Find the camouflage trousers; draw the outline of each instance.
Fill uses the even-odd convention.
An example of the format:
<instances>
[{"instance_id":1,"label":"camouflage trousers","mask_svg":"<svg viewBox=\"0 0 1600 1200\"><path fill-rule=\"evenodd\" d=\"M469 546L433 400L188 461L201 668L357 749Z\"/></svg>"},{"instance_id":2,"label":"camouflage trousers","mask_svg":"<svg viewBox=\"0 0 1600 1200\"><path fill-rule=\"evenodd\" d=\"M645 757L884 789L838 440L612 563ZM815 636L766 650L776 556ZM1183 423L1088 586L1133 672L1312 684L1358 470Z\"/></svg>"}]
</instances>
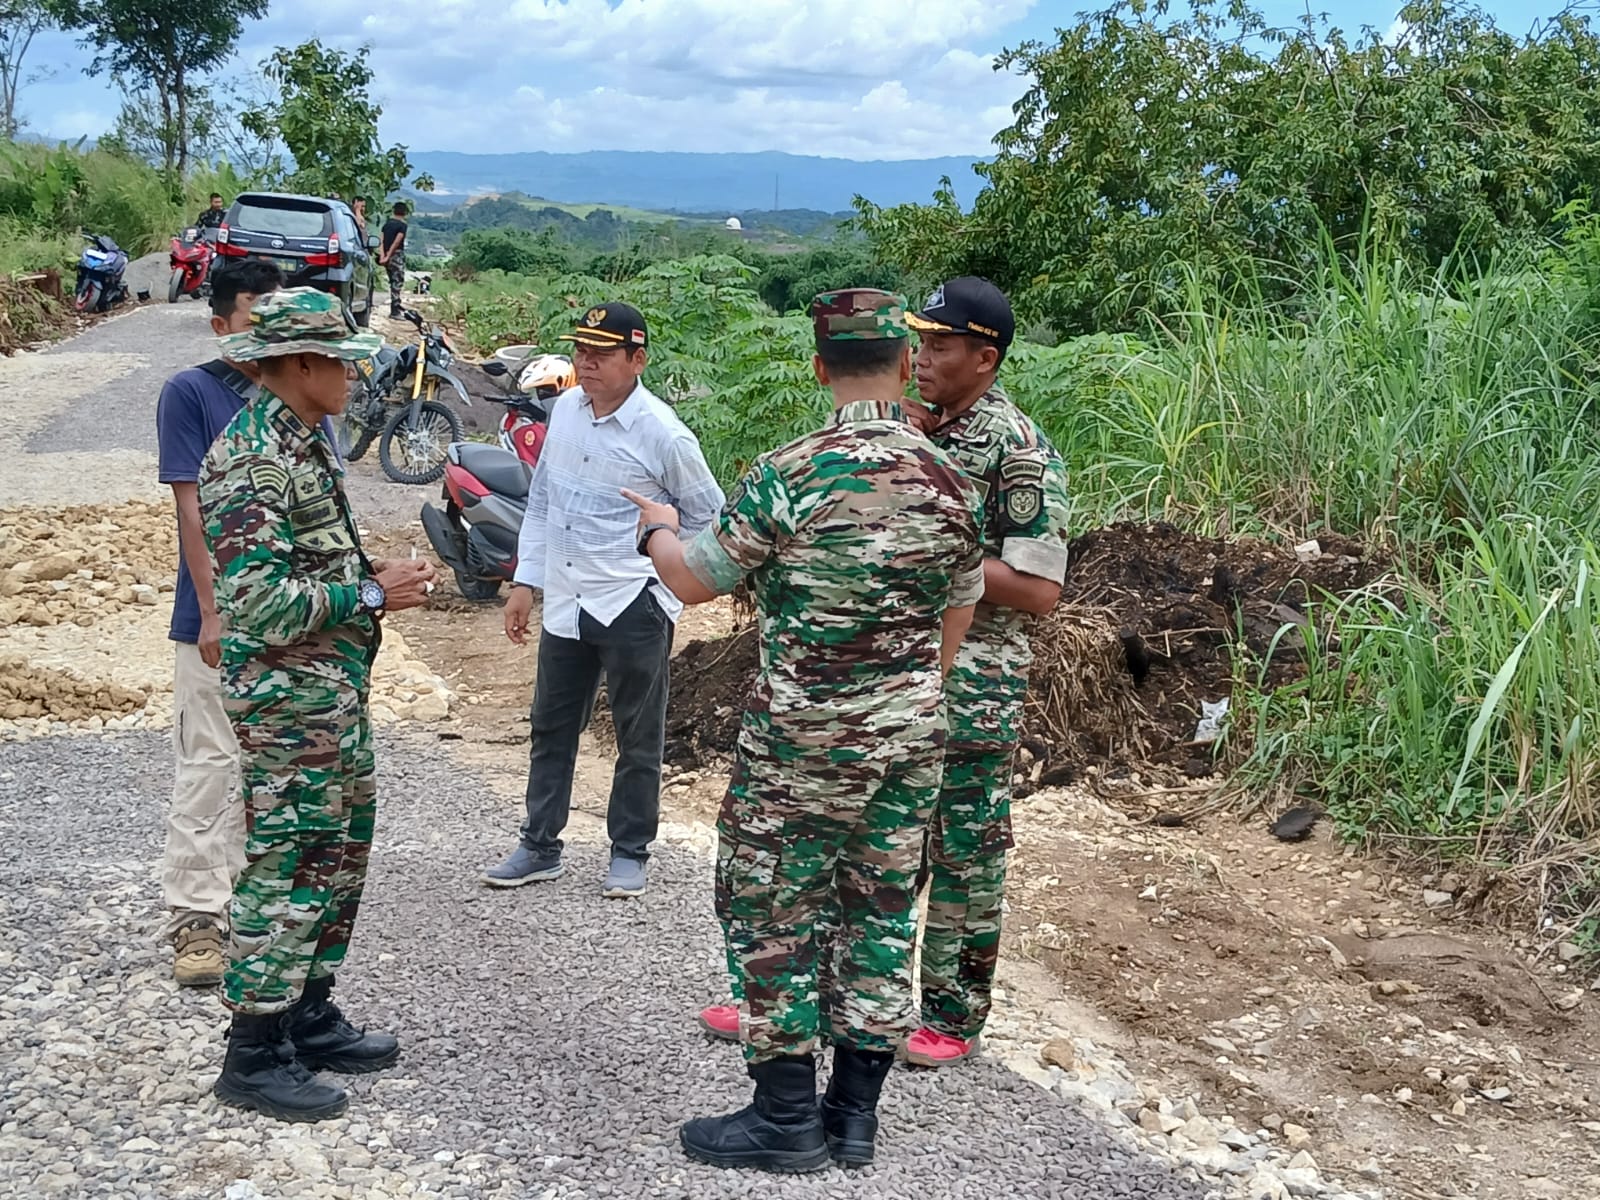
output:
<instances>
[{"instance_id":1,"label":"camouflage trousers","mask_svg":"<svg viewBox=\"0 0 1600 1200\"><path fill-rule=\"evenodd\" d=\"M990 1012L993 981L997 965L1007 853L1013 842L1010 818L1011 749L956 747L946 751L939 797L927 825L922 865L914 890L930 885L927 915L923 926L920 965L922 1023L946 1035L968 1039L980 1033ZM816 922L820 995L826 1000L832 990L833 947L839 923L837 899L832 896ZM738 971L729 969L735 1004L744 999Z\"/></svg>"},{"instance_id":2,"label":"camouflage trousers","mask_svg":"<svg viewBox=\"0 0 1600 1200\"><path fill-rule=\"evenodd\" d=\"M391 315L398 316L402 309L406 264L404 253L394 253L384 265L388 283Z\"/></svg>"},{"instance_id":3,"label":"camouflage trousers","mask_svg":"<svg viewBox=\"0 0 1600 1200\"><path fill-rule=\"evenodd\" d=\"M906 1036L914 1020L911 965L916 920L915 883L928 814L939 787L938 753L923 759L837 763L824 751L748 756L742 748L718 821L716 908L725 932L729 969L741 1002L741 1040L750 1063L811 1052L822 1039L870 1051L893 1050ZM829 994L819 998L819 919L831 906L836 924L825 947Z\"/></svg>"},{"instance_id":4,"label":"camouflage trousers","mask_svg":"<svg viewBox=\"0 0 1600 1200\"><path fill-rule=\"evenodd\" d=\"M231 1010L257 1015L286 1010L297 1000L308 979L330 976L344 960L364 888L376 809L375 766L365 692L301 678L291 697L244 701L228 698L228 710L240 747L246 824L245 867L235 882L230 911L230 952L222 989L223 1003Z\"/></svg>"},{"instance_id":5,"label":"camouflage trousers","mask_svg":"<svg viewBox=\"0 0 1600 1200\"><path fill-rule=\"evenodd\" d=\"M990 1012L992 987L998 961L1007 855L1013 844L1010 813L1012 748L951 747L946 753L940 797L928 826L926 870L928 893L920 962L922 1024L948 1036L969 1039L981 1033Z\"/></svg>"}]
</instances>

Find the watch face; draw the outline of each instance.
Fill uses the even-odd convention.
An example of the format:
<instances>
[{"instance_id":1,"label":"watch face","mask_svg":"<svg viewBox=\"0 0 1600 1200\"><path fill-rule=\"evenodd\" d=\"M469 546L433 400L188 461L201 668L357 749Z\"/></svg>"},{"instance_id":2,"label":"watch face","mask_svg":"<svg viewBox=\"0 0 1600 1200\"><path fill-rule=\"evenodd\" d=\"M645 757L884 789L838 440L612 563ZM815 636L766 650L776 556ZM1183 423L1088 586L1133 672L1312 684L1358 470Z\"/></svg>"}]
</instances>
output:
<instances>
[{"instance_id":1,"label":"watch face","mask_svg":"<svg viewBox=\"0 0 1600 1200\"><path fill-rule=\"evenodd\" d=\"M369 609L377 609L383 607L385 599L384 589L374 580L366 580L361 583L359 592L361 603Z\"/></svg>"}]
</instances>

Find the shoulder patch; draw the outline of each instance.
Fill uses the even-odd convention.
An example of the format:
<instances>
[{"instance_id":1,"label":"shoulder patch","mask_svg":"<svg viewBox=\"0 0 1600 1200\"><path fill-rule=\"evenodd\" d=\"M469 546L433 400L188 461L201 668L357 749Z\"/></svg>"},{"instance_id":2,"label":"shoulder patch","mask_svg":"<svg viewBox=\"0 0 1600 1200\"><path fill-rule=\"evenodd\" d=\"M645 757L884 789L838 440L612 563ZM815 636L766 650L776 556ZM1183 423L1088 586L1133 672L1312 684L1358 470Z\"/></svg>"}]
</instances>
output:
<instances>
[{"instance_id":1,"label":"shoulder patch","mask_svg":"<svg viewBox=\"0 0 1600 1200\"><path fill-rule=\"evenodd\" d=\"M1042 491L1038 486L1027 485L1010 489L1006 495L1006 511L1009 518L1015 525L1024 526L1032 522L1038 515L1042 507Z\"/></svg>"},{"instance_id":2,"label":"shoulder patch","mask_svg":"<svg viewBox=\"0 0 1600 1200\"><path fill-rule=\"evenodd\" d=\"M1037 483L1044 478L1046 470L1045 462L1039 457L1031 454L1011 454L1004 457L1000 467L1000 478L1006 485Z\"/></svg>"}]
</instances>

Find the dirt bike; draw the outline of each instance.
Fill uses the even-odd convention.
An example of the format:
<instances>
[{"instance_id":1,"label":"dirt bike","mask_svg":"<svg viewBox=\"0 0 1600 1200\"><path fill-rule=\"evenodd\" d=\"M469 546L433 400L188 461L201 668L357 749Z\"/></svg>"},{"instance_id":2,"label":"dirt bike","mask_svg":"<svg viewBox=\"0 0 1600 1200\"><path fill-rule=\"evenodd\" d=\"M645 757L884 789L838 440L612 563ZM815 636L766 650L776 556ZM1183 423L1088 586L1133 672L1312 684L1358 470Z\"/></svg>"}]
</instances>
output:
<instances>
[{"instance_id":1,"label":"dirt bike","mask_svg":"<svg viewBox=\"0 0 1600 1200\"><path fill-rule=\"evenodd\" d=\"M447 335L438 326L428 327L419 313L408 309L401 315L418 330L418 342L397 349L384 345L374 358L356 362L357 377L338 427L340 449L348 461L359 461L376 438L379 443L379 463L387 476L400 484L422 484L436 481L444 474L449 444L463 440L463 427L457 413L437 397L442 382L453 388L463 405L472 403L464 386L448 369L455 353Z\"/></svg>"},{"instance_id":2,"label":"dirt bike","mask_svg":"<svg viewBox=\"0 0 1600 1200\"><path fill-rule=\"evenodd\" d=\"M212 260L216 255L217 230L188 227L182 234L171 239L170 258L171 274L168 291L168 303L176 303L179 298L186 294L198 300L209 293L208 275Z\"/></svg>"}]
</instances>

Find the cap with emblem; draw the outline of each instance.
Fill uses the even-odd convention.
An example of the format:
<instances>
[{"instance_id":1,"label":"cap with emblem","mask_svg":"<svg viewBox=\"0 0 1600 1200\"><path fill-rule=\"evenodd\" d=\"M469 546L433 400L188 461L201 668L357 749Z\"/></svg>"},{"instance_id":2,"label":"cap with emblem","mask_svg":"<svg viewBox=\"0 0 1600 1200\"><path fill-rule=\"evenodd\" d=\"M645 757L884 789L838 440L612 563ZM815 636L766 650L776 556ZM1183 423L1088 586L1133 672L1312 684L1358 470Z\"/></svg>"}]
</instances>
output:
<instances>
[{"instance_id":1,"label":"cap with emblem","mask_svg":"<svg viewBox=\"0 0 1600 1200\"><path fill-rule=\"evenodd\" d=\"M878 289L856 288L820 293L813 299L811 311L817 341L892 340L909 338L905 297Z\"/></svg>"},{"instance_id":2,"label":"cap with emblem","mask_svg":"<svg viewBox=\"0 0 1600 1200\"><path fill-rule=\"evenodd\" d=\"M383 344L380 335L361 331L337 297L309 286L272 292L258 300L250 311L250 327L246 331L221 337L217 342L224 358L234 362L256 361L271 357L313 353L349 361L372 357Z\"/></svg>"},{"instance_id":3,"label":"cap with emblem","mask_svg":"<svg viewBox=\"0 0 1600 1200\"><path fill-rule=\"evenodd\" d=\"M1014 337L1015 321L1011 306L1003 292L989 281L973 276L963 276L945 282L935 289L921 310L906 317L911 328L923 333L950 333L979 337L1007 350Z\"/></svg>"},{"instance_id":4,"label":"cap with emblem","mask_svg":"<svg viewBox=\"0 0 1600 1200\"><path fill-rule=\"evenodd\" d=\"M591 307L584 313L572 333L559 336L558 340L599 348L619 347L644 348L648 343L647 327L643 315L633 306L620 302L609 302Z\"/></svg>"}]
</instances>

